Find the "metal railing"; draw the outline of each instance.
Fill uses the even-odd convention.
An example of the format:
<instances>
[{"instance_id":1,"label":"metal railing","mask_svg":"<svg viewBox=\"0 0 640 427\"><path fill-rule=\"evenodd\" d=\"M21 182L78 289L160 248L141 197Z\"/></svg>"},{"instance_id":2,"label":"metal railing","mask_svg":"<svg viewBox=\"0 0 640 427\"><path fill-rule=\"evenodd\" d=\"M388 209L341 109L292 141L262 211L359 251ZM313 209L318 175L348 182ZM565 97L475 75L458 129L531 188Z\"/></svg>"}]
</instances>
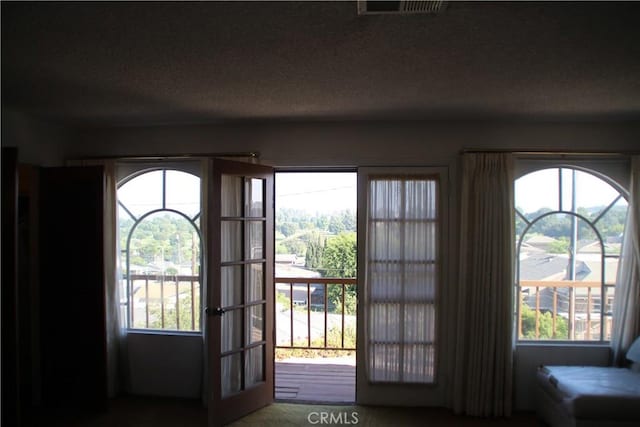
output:
<instances>
[{"instance_id":1,"label":"metal railing","mask_svg":"<svg viewBox=\"0 0 640 427\"><path fill-rule=\"evenodd\" d=\"M520 339L582 340L586 341L603 340L608 340L611 332L612 322L611 308L613 303L613 293L606 292L608 288L613 288L612 284L603 286L600 281L549 281L521 280L519 284L518 335ZM523 310L526 306L533 311L535 322L533 337L530 331L523 331ZM543 321L543 316L551 317L551 336L542 336L541 329ZM566 327L566 334L561 334L559 330ZM559 328L562 321L563 327Z\"/></svg>"},{"instance_id":2,"label":"metal railing","mask_svg":"<svg viewBox=\"0 0 640 427\"><path fill-rule=\"evenodd\" d=\"M184 331L200 331L200 276L184 275L133 274L124 278L128 280L131 307L129 311L129 323L131 328L152 329L164 329Z\"/></svg>"},{"instance_id":3,"label":"metal railing","mask_svg":"<svg viewBox=\"0 0 640 427\"><path fill-rule=\"evenodd\" d=\"M275 285L276 301L278 301L278 293L282 294L287 302L288 307L280 307L283 311L277 310L276 319L276 348L291 349L326 350L355 350L355 295L347 292L354 290L357 283L356 279L348 278L287 278L277 277L274 281ZM329 299L329 287L340 286L338 301ZM300 324L307 331L300 336L295 334L296 324ZM348 308L353 313L346 313L346 305L344 301L348 298L354 298ZM288 332L288 337L281 336ZM336 332L340 337L335 339Z\"/></svg>"}]
</instances>

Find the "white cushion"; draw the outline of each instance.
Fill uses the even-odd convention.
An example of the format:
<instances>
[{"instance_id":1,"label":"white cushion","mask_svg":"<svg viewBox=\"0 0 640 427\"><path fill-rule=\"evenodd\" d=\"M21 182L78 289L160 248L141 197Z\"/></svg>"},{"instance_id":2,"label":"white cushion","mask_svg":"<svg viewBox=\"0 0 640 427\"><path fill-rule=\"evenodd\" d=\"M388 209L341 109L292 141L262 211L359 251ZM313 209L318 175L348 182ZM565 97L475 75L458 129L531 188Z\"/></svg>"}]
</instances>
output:
<instances>
[{"instance_id":1,"label":"white cushion","mask_svg":"<svg viewBox=\"0 0 640 427\"><path fill-rule=\"evenodd\" d=\"M629 349L626 354L626 358L631 361L634 362L640 362L640 337L637 337Z\"/></svg>"}]
</instances>

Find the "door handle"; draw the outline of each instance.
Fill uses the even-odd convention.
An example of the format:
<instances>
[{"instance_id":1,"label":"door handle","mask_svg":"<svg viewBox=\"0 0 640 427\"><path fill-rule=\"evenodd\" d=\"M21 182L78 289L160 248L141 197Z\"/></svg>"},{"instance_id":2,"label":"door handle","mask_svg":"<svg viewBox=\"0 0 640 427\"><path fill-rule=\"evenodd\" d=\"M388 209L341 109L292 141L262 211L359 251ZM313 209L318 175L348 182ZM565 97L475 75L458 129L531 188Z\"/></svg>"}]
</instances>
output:
<instances>
[{"instance_id":1,"label":"door handle","mask_svg":"<svg viewBox=\"0 0 640 427\"><path fill-rule=\"evenodd\" d=\"M212 316L221 316L227 311L220 307L216 307L215 309L210 307L206 307L205 312L207 315Z\"/></svg>"}]
</instances>

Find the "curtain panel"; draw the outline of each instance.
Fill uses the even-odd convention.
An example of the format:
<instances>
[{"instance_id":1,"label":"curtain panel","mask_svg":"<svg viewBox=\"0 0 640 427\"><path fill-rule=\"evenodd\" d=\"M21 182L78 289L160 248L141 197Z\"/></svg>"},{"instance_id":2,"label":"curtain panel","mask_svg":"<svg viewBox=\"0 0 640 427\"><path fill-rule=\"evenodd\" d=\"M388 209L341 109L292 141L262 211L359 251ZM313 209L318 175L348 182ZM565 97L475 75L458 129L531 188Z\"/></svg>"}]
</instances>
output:
<instances>
[{"instance_id":1,"label":"curtain panel","mask_svg":"<svg viewBox=\"0 0 640 427\"><path fill-rule=\"evenodd\" d=\"M105 305L106 313L107 365L107 381L109 397L114 397L120 392L127 392L129 385L128 364L126 348L126 335L127 331L124 314L121 308L121 275L119 261L119 249L117 211L117 191L116 162L112 160L75 160L66 162L68 166L103 166L105 176L104 225Z\"/></svg>"},{"instance_id":2,"label":"curtain panel","mask_svg":"<svg viewBox=\"0 0 640 427\"><path fill-rule=\"evenodd\" d=\"M460 268L459 272L456 347L454 367L453 406L455 412L476 416L510 416L512 407L513 332L514 231L513 198L513 159L510 153L465 153L463 157L460 230Z\"/></svg>"},{"instance_id":3,"label":"curtain panel","mask_svg":"<svg viewBox=\"0 0 640 427\"><path fill-rule=\"evenodd\" d=\"M640 336L640 156L633 156L631 163L631 173L629 191L628 210L625 228L623 246L620 258L614 301L614 321L611 344L614 365L624 365L626 352L636 337Z\"/></svg>"},{"instance_id":4,"label":"curtain panel","mask_svg":"<svg viewBox=\"0 0 640 427\"><path fill-rule=\"evenodd\" d=\"M367 321L368 379L372 382L419 383L433 383L435 379L436 325L436 295L438 282L439 210L437 177L407 176L372 177L369 182L369 203L367 215L367 256L366 273L367 281L366 304L368 312Z\"/></svg>"}]
</instances>

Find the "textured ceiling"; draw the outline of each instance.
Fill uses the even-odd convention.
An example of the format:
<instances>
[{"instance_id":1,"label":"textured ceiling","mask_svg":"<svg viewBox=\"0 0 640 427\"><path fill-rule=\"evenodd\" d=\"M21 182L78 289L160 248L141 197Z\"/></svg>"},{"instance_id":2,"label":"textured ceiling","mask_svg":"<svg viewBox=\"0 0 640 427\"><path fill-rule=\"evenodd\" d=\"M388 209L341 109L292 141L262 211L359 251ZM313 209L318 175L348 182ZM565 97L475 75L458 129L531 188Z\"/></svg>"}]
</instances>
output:
<instances>
[{"instance_id":1,"label":"textured ceiling","mask_svg":"<svg viewBox=\"0 0 640 427\"><path fill-rule=\"evenodd\" d=\"M506 117L638 117L640 110L640 3L523 3L450 3L441 15L386 16L380 15L359 16L354 2L240 2L154 3L2 2L2 106L55 120L112 125L205 122L232 120L318 120L487 118Z\"/></svg>"}]
</instances>

